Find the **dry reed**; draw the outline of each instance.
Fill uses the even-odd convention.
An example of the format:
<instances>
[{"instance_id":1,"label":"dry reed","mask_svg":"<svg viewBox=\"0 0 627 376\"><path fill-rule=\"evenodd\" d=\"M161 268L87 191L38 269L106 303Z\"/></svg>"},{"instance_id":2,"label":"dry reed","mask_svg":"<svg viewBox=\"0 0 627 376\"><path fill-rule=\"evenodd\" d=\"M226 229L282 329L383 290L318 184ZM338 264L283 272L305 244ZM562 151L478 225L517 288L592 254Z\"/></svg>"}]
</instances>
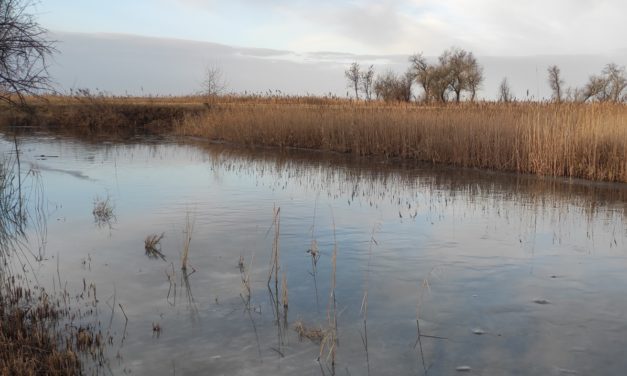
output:
<instances>
[{"instance_id":1,"label":"dry reed","mask_svg":"<svg viewBox=\"0 0 627 376\"><path fill-rule=\"evenodd\" d=\"M269 286L274 276L275 291L278 295L278 276L280 265L280 207L274 207L273 210L273 221L272 226L274 229L274 234L272 250L271 265L269 270L268 279L268 284Z\"/></svg>"},{"instance_id":2,"label":"dry reed","mask_svg":"<svg viewBox=\"0 0 627 376\"><path fill-rule=\"evenodd\" d=\"M271 258L271 263L268 275L267 285L271 300L273 309L277 324L280 322L280 317L279 282L280 258L280 207L273 207L273 220L271 228L274 228L274 234ZM272 282L274 279L274 290L272 287ZM280 331L279 336L280 338Z\"/></svg>"},{"instance_id":3,"label":"dry reed","mask_svg":"<svg viewBox=\"0 0 627 376\"><path fill-rule=\"evenodd\" d=\"M215 141L249 145L304 148L361 155L424 161L467 167L608 181L627 182L627 105L618 103L542 103L534 102L496 103L486 102L440 105L428 105L412 103L357 102L332 98L266 96L252 95L243 97L229 96L214 98L209 106L205 97L172 97L150 98L112 97L82 92L74 96L50 96L46 105L34 103L35 112L29 114L19 113L11 109L0 112L0 127L8 128L23 125L90 137L132 136L138 134L171 134L202 137Z\"/></svg>"},{"instance_id":4,"label":"dry reed","mask_svg":"<svg viewBox=\"0 0 627 376\"><path fill-rule=\"evenodd\" d=\"M287 277L285 273L283 273L282 283L281 287L282 299L282 303L285 313L287 310L289 305L288 292Z\"/></svg>"},{"instance_id":5,"label":"dry reed","mask_svg":"<svg viewBox=\"0 0 627 376\"><path fill-rule=\"evenodd\" d=\"M254 254L252 254L249 268L247 269L245 265L243 256L240 256L240 259L238 265L240 271L241 281L243 292L240 296L241 296L245 303L247 309L250 309L250 303L252 295L252 290L250 280L250 271L251 271L254 258Z\"/></svg>"},{"instance_id":6,"label":"dry reed","mask_svg":"<svg viewBox=\"0 0 627 376\"><path fill-rule=\"evenodd\" d=\"M466 167L491 169L522 173L583 178L597 180L627 182L627 107L623 104L572 104L523 103L505 104L485 103L441 106L428 106L413 104L350 104L339 101L335 104L317 105L260 102L226 103L202 114L186 116L174 129L180 135L198 136L229 143L315 149L360 155L425 161Z\"/></svg>"},{"instance_id":7,"label":"dry reed","mask_svg":"<svg viewBox=\"0 0 627 376\"><path fill-rule=\"evenodd\" d=\"M321 358L325 351L327 352L326 361L330 360L332 370L336 369L335 368L336 352L338 343L337 330L337 311L336 288L337 244L335 219L333 216L333 236L334 242L331 260L331 281L329 295L329 299L327 311L327 328L324 332L325 334L320 344L319 361Z\"/></svg>"},{"instance_id":8,"label":"dry reed","mask_svg":"<svg viewBox=\"0 0 627 376\"><path fill-rule=\"evenodd\" d=\"M194 221L191 217L189 212L187 212L186 217L185 228L183 232L184 236L184 240L182 253L181 264L181 268L185 273L187 270L190 245L194 226Z\"/></svg>"},{"instance_id":9,"label":"dry reed","mask_svg":"<svg viewBox=\"0 0 627 376\"><path fill-rule=\"evenodd\" d=\"M367 372L370 376L370 359L369 355L368 332L367 328L368 306L368 291L370 275L373 247L378 244L375 238L375 232L379 229L381 225L377 223L373 227L371 234L369 247L368 252L368 261L364 279L364 283L362 303L360 310L360 312L363 318L363 333L361 333L362 342L366 355Z\"/></svg>"}]
</instances>

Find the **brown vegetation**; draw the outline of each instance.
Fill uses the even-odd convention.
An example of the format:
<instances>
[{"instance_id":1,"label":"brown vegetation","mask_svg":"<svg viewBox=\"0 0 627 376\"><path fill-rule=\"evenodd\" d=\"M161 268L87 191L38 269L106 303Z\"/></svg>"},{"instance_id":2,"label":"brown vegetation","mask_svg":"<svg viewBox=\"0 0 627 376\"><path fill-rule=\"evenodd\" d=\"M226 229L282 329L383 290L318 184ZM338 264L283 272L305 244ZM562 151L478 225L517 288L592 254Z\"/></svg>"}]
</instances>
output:
<instances>
[{"instance_id":1,"label":"brown vegetation","mask_svg":"<svg viewBox=\"0 0 627 376\"><path fill-rule=\"evenodd\" d=\"M299 320L294 323L294 328L295 332L299 335L299 339L306 338L313 342L317 343L321 343L327 334L325 330L320 327L309 327L305 325L302 321Z\"/></svg>"},{"instance_id":2,"label":"brown vegetation","mask_svg":"<svg viewBox=\"0 0 627 376\"><path fill-rule=\"evenodd\" d=\"M524 102L502 103L467 103L442 105L348 101L330 97L230 96L215 97L208 104L205 97L155 98L121 98L84 95L80 97L50 97L48 105L38 107L35 115L6 111L0 118L1 126L26 125L89 137L126 137L138 134L151 134L201 137L212 141L254 146L269 146L287 148L304 148L386 158L393 158L533 174L582 178L596 180L627 182L627 105L619 103L538 103Z\"/></svg>"},{"instance_id":3,"label":"brown vegetation","mask_svg":"<svg viewBox=\"0 0 627 376\"><path fill-rule=\"evenodd\" d=\"M205 137L212 140L238 144L317 149L358 155L426 161L467 167L491 169L522 173L627 182L627 106L620 104L603 104L489 103L440 106L423 106L412 104L351 103L339 102L332 105L291 105L262 102L252 103L225 103L199 115L189 115L174 130L181 135Z\"/></svg>"},{"instance_id":4,"label":"brown vegetation","mask_svg":"<svg viewBox=\"0 0 627 376\"><path fill-rule=\"evenodd\" d=\"M160 243L164 236L164 232L159 235L157 234L148 235L145 239L145 253L148 257L153 259L160 258L165 261L165 255L161 251L161 247Z\"/></svg>"},{"instance_id":5,"label":"brown vegetation","mask_svg":"<svg viewBox=\"0 0 627 376\"><path fill-rule=\"evenodd\" d=\"M84 326L69 325L59 326L59 322L69 318L75 319L81 315L67 308L63 308L59 297L47 293L42 289L32 289L20 285L19 279L12 276L0 281L0 375L78 375L84 372L81 362L83 355L90 355L94 361L101 362L103 358L103 353L107 340L103 334L92 325ZM67 292L63 292L65 301L70 298Z\"/></svg>"},{"instance_id":6,"label":"brown vegetation","mask_svg":"<svg viewBox=\"0 0 627 376\"><path fill-rule=\"evenodd\" d=\"M183 118L185 114L199 113L204 108L202 98L196 98L194 102L190 102L188 98L170 98L164 99L116 97L107 96L103 94L94 94L87 90L79 90L70 96L50 96L37 100L29 98L30 111L26 112L8 106L0 107L0 124L4 127L34 127L59 133L88 138L125 138L141 135L151 135L162 134L170 130L175 122Z\"/></svg>"}]
</instances>

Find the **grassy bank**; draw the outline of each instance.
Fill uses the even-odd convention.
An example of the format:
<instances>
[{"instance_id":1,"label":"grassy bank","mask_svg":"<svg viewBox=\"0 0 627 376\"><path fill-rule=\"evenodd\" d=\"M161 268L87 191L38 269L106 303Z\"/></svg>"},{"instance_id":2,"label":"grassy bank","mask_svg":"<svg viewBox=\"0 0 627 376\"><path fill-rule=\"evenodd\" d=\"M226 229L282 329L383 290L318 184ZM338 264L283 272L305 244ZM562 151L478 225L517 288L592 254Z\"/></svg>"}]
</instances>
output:
<instances>
[{"instance_id":1,"label":"grassy bank","mask_svg":"<svg viewBox=\"0 0 627 376\"><path fill-rule=\"evenodd\" d=\"M595 180L627 182L627 106L623 104L609 104L487 103L435 106L413 104L388 104L380 102L355 102L327 98L223 97L211 100L199 97L165 98L81 98L70 100L65 97L57 97L41 108L36 116L22 119L21 124L41 126L83 135L127 135L151 133L201 137L216 141L248 145L305 148L367 156L377 156L532 174L573 177Z\"/></svg>"}]
</instances>

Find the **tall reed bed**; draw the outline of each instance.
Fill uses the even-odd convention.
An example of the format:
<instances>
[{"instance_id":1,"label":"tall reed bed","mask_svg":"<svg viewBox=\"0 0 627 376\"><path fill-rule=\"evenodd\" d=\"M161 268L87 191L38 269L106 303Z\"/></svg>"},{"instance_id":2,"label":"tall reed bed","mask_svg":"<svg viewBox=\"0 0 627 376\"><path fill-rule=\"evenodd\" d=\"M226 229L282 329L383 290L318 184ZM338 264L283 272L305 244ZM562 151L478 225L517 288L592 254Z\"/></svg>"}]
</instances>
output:
<instances>
[{"instance_id":1,"label":"tall reed bed","mask_svg":"<svg viewBox=\"0 0 627 376\"><path fill-rule=\"evenodd\" d=\"M533 102L499 103L488 102L439 105L353 101L327 97L293 97L276 94L214 97L210 99L200 96L174 97L116 97L80 92L73 96L50 96L47 104L33 103L33 113L18 113L12 110L0 111L0 128L24 125L87 137L127 137L144 134L176 134L202 137L215 141L251 145L304 148L355 154L434 162L466 167L481 168L545 175L573 177L595 180L627 182L627 105L607 103L541 103Z\"/></svg>"},{"instance_id":2,"label":"tall reed bed","mask_svg":"<svg viewBox=\"0 0 627 376\"><path fill-rule=\"evenodd\" d=\"M620 104L485 103L441 106L427 106L412 104L355 103L339 101L334 104L315 104L229 101L217 105L200 114L189 115L176 123L174 131L179 135L197 136L236 144L317 149L366 156L419 160L465 167L482 168L543 175L574 177L595 180L627 182L627 106Z\"/></svg>"}]
</instances>

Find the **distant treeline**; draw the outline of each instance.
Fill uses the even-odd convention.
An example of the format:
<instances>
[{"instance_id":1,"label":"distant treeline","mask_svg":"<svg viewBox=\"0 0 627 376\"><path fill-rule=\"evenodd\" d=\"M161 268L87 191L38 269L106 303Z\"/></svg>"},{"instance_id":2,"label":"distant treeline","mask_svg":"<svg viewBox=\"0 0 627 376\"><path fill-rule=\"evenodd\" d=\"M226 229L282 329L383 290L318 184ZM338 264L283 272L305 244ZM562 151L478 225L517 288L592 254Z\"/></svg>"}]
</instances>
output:
<instances>
[{"instance_id":1,"label":"distant treeline","mask_svg":"<svg viewBox=\"0 0 627 376\"><path fill-rule=\"evenodd\" d=\"M415 101L444 103L451 101L459 102L463 100L475 101L484 79L483 68L478 62L473 53L453 46L441 54L435 63L429 63L422 53L410 56L409 61L410 65L404 74L399 74L389 70L376 75L373 64L364 69L355 61L345 72L349 90L354 94L354 98L370 100L374 98L387 101ZM583 87L565 87L565 82L562 78L560 68L556 65L548 66L547 71L547 81L552 91L552 100L559 102L567 101L574 102L596 101L601 102L627 102L627 76L625 68L614 63L608 63L600 74L591 75ZM509 102L516 100L505 76L499 86L497 96L500 102ZM416 86L419 94L414 94Z\"/></svg>"}]
</instances>

